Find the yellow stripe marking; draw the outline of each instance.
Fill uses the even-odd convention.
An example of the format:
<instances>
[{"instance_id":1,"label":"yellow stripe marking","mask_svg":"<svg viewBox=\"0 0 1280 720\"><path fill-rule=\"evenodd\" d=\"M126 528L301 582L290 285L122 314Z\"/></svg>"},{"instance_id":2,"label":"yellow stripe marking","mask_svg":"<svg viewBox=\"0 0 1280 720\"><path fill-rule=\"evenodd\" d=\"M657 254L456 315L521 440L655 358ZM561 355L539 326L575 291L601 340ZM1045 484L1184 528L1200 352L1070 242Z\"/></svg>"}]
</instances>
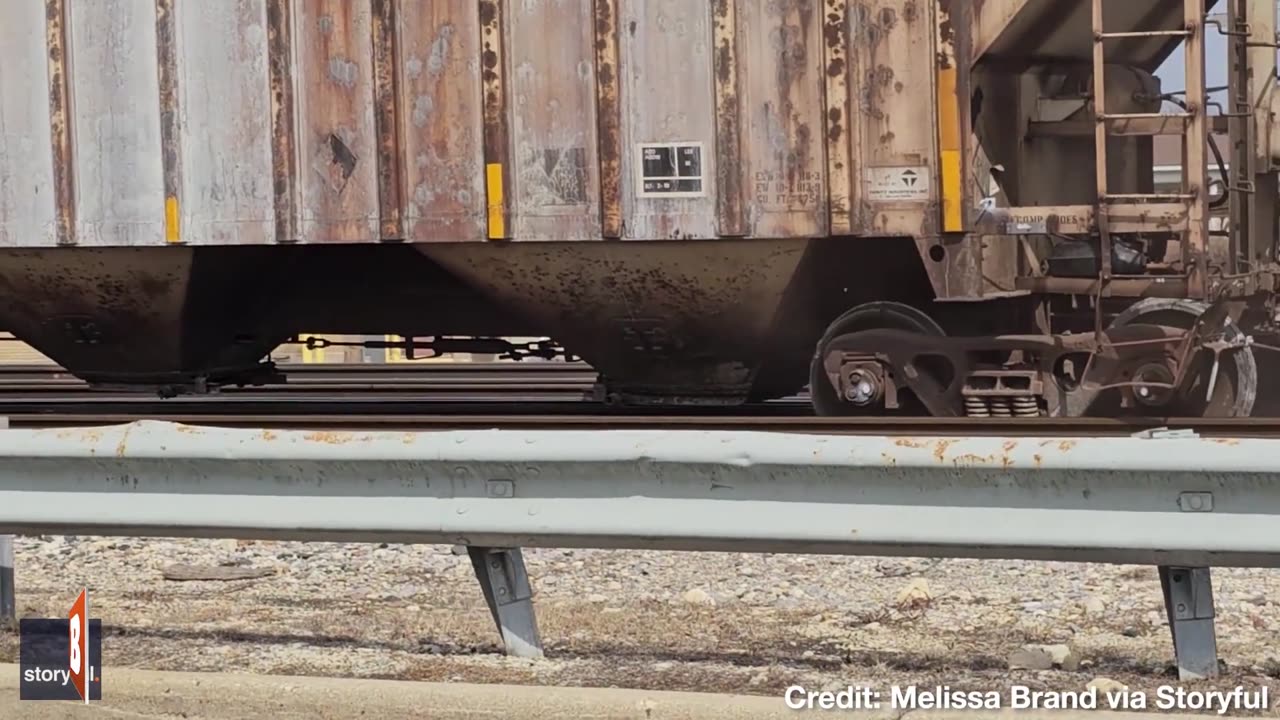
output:
<instances>
[{"instance_id":1,"label":"yellow stripe marking","mask_svg":"<svg viewBox=\"0 0 1280 720\"><path fill-rule=\"evenodd\" d=\"M389 348L385 349L385 362L392 363L404 362L404 351L400 348ZM398 342L403 341L401 337L397 335L386 335L384 339L388 342Z\"/></svg>"},{"instance_id":2,"label":"yellow stripe marking","mask_svg":"<svg viewBox=\"0 0 1280 720\"><path fill-rule=\"evenodd\" d=\"M165 205L166 237L166 241L171 244L175 244L180 242L180 219L178 199L175 197L167 197Z\"/></svg>"},{"instance_id":3,"label":"yellow stripe marking","mask_svg":"<svg viewBox=\"0 0 1280 720\"><path fill-rule=\"evenodd\" d=\"M941 178L943 190L943 228L945 232L958 232L963 231L963 218L960 195L962 182L961 161L961 152L957 150L944 150L941 154Z\"/></svg>"},{"instance_id":4,"label":"yellow stripe marking","mask_svg":"<svg viewBox=\"0 0 1280 720\"><path fill-rule=\"evenodd\" d=\"M299 337L304 340L301 355L303 364L323 363L325 359L325 350L322 348L310 348L305 343L306 338L313 335L312 334L300 334Z\"/></svg>"},{"instance_id":5,"label":"yellow stripe marking","mask_svg":"<svg viewBox=\"0 0 1280 720\"><path fill-rule=\"evenodd\" d=\"M489 163L486 168L487 191L488 201L488 239L505 239L506 235L504 208L503 167L500 163Z\"/></svg>"},{"instance_id":6,"label":"yellow stripe marking","mask_svg":"<svg viewBox=\"0 0 1280 720\"><path fill-rule=\"evenodd\" d=\"M940 160L941 199L943 211L942 226L943 232L960 232L964 230L962 207L963 202L961 123L957 93L957 70L952 68L939 68L937 76L937 94Z\"/></svg>"}]
</instances>

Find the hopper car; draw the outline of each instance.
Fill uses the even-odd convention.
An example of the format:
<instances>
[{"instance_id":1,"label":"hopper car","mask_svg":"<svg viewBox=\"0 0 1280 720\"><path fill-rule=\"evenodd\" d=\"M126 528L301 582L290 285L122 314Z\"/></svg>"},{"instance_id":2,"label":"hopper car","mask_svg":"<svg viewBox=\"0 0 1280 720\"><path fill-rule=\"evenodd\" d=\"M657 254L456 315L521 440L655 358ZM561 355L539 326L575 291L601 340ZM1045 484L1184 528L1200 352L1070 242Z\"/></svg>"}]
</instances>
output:
<instances>
[{"instance_id":1,"label":"hopper car","mask_svg":"<svg viewBox=\"0 0 1280 720\"><path fill-rule=\"evenodd\" d=\"M1247 416L1263 412L1276 346L1277 235L1276 8L1273 0L9 0L0 5L0 326L97 387L196 393L279 378L266 356L282 342L325 343L324 334L399 336L407 353L496 352L515 358L572 353L601 372L603 396L622 405L730 405L792 394L807 386L819 415L896 413L988 417L1112 415ZM1181 185L1156 192L1152 143L1171 135L1183 150ZM1226 88L1207 87L1208 64L1229 68ZM1183 58L1174 82L1155 75L1170 56ZM1209 34L1221 35L1222 57L1206 57ZM1211 163L1227 171L1211 184Z\"/></svg>"}]
</instances>

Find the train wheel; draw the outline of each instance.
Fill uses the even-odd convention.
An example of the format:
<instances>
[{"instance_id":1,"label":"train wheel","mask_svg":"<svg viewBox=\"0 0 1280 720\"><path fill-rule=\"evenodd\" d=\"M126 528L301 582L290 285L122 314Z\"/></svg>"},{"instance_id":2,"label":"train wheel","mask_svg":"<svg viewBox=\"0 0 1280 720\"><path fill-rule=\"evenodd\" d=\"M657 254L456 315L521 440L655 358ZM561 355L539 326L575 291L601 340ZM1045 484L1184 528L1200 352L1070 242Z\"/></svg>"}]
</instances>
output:
<instances>
[{"instance_id":1,"label":"train wheel","mask_svg":"<svg viewBox=\"0 0 1280 720\"><path fill-rule=\"evenodd\" d=\"M888 329L922 333L941 338L946 334L935 321L919 309L899 303L886 301L863 304L848 311L832 322L817 345L817 350L811 362L809 382L811 402L817 415L834 417L882 414L886 411L882 403L859 403L841 398L826 374L823 364L832 340L848 334L862 331ZM872 388L867 388L869 396L874 394Z\"/></svg>"},{"instance_id":2,"label":"train wheel","mask_svg":"<svg viewBox=\"0 0 1280 720\"><path fill-rule=\"evenodd\" d=\"M1213 352L1201 349L1192 356L1183 389L1176 394L1164 390L1139 387L1135 389L1137 404L1144 412L1157 409L1166 416L1198 417L1246 417L1251 415L1257 395L1258 371L1256 360L1250 347L1239 347L1221 353L1218 357L1215 380L1215 357ZM1113 328L1136 324L1159 325L1187 330L1191 329L1196 321L1209 307L1204 303L1185 299L1147 298L1135 304L1119 315L1111 324ZM1239 342L1245 339L1245 333L1229 320L1223 331L1223 339L1229 342Z\"/></svg>"}]
</instances>

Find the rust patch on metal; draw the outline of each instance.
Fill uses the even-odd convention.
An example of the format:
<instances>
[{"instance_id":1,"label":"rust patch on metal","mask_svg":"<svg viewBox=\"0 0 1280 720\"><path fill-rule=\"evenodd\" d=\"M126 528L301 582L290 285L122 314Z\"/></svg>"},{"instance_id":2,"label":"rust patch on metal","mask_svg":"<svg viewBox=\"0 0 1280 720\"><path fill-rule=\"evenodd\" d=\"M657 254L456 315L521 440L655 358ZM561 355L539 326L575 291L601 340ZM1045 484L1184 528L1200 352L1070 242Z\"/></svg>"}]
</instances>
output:
<instances>
[{"instance_id":1,"label":"rust patch on metal","mask_svg":"<svg viewBox=\"0 0 1280 720\"><path fill-rule=\"evenodd\" d=\"M82 430L60 430L55 432L55 436L58 440L89 444L101 442L103 435L101 431L93 429L86 429Z\"/></svg>"},{"instance_id":2,"label":"rust patch on metal","mask_svg":"<svg viewBox=\"0 0 1280 720\"><path fill-rule=\"evenodd\" d=\"M309 242L366 242L381 235L378 219L377 150L376 113L371 113L374 97L372 70L373 6L336 0L306 0L305 4L295 5L296 56L305 74L298 76L299 107L306 109L300 117L301 178L302 237Z\"/></svg>"},{"instance_id":3,"label":"rust patch on metal","mask_svg":"<svg viewBox=\"0 0 1280 720\"><path fill-rule=\"evenodd\" d=\"M995 460L995 455L988 455L984 456L971 453L966 453L952 459L952 464L958 467L994 464ZM1007 459L1004 464L1007 468L1008 464Z\"/></svg>"},{"instance_id":4,"label":"rust patch on metal","mask_svg":"<svg viewBox=\"0 0 1280 720\"><path fill-rule=\"evenodd\" d=\"M936 64L939 69L951 69L955 56L955 28L953 19L952 0L938 0L938 36L939 42L936 54Z\"/></svg>"},{"instance_id":5,"label":"rust patch on metal","mask_svg":"<svg viewBox=\"0 0 1280 720\"><path fill-rule=\"evenodd\" d=\"M716 0L714 7L714 67L716 102L717 192L719 235L724 236L742 236L747 234L743 183L742 179L743 157L741 142L741 104L740 99L736 5L733 0Z\"/></svg>"},{"instance_id":6,"label":"rust patch on metal","mask_svg":"<svg viewBox=\"0 0 1280 720\"><path fill-rule=\"evenodd\" d=\"M182 159L181 155L176 32L176 21L174 15L174 0L156 0L156 24L160 125L164 191L166 202L173 202L175 211L181 206ZM167 229L173 242L179 238L177 226Z\"/></svg>"},{"instance_id":7,"label":"rust patch on metal","mask_svg":"<svg viewBox=\"0 0 1280 720\"><path fill-rule=\"evenodd\" d=\"M397 0L372 0L372 29L373 41L374 115L377 140L376 146L377 176L379 203L380 235L383 240L401 240L405 238L403 213L405 193L405 180L400 163L402 144L400 134L399 105L397 101L400 86Z\"/></svg>"},{"instance_id":8,"label":"rust patch on metal","mask_svg":"<svg viewBox=\"0 0 1280 720\"><path fill-rule=\"evenodd\" d=\"M853 233L854 220L852 214L854 187L853 169L854 141L851 133L853 120L850 104L849 72L851 61L850 54L848 0L827 0L823 28L825 63L826 126L828 193L830 233L834 235L848 235Z\"/></svg>"},{"instance_id":9,"label":"rust patch on metal","mask_svg":"<svg viewBox=\"0 0 1280 720\"><path fill-rule=\"evenodd\" d=\"M499 211L503 218L503 228L510 227L510 206L512 194L510 151L510 133L508 121L508 105L504 63L505 31L501 0L479 0L481 43L481 67L483 91L483 154L486 165L500 167L503 202Z\"/></svg>"},{"instance_id":10,"label":"rust patch on metal","mask_svg":"<svg viewBox=\"0 0 1280 720\"><path fill-rule=\"evenodd\" d=\"M903 19L908 25L913 23L919 18L919 9L916 0L909 0L905 4L903 10ZM940 4L947 4L949 0L940 0Z\"/></svg>"},{"instance_id":11,"label":"rust patch on metal","mask_svg":"<svg viewBox=\"0 0 1280 720\"><path fill-rule=\"evenodd\" d=\"M291 23L292 15L291 0L268 0L267 9L269 60L269 75L272 115L272 165L276 236L276 241L282 243L296 242L298 238L297 219L297 164L295 102L293 86L292 37Z\"/></svg>"},{"instance_id":12,"label":"rust patch on metal","mask_svg":"<svg viewBox=\"0 0 1280 720\"><path fill-rule=\"evenodd\" d=\"M598 126L601 205L601 235L607 238L621 238L623 219L621 197L621 175L623 147L621 125L622 111L619 90L619 50L616 0L594 0L597 101L597 122Z\"/></svg>"},{"instance_id":13,"label":"rust patch on metal","mask_svg":"<svg viewBox=\"0 0 1280 720\"><path fill-rule=\"evenodd\" d=\"M69 98L69 67L67 45L67 25L66 0L46 0L46 40L48 51L48 88L53 159L52 166L57 219L56 235L58 245L76 245L75 191L73 173L73 145Z\"/></svg>"},{"instance_id":14,"label":"rust patch on metal","mask_svg":"<svg viewBox=\"0 0 1280 720\"><path fill-rule=\"evenodd\" d=\"M792 10L798 13L800 21L799 32L795 42L787 45L779 70L780 87L784 90L784 96L795 109L800 103L793 97L802 90L803 80L808 70L809 46L815 15L813 6L808 3L799 3ZM803 180L813 163L812 152L814 145L810 126L798 111L793 110L791 118L793 125L793 149L787 156L786 176L789 186L794 187Z\"/></svg>"},{"instance_id":15,"label":"rust patch on metal","mask_svg":"<svg viewBox=\"0 0 1280 720\"><path fill-rule=\"evenodd\" d=\"M945 455L950 446L958 442L954 440L940 440L934 442L935 448L933 454L936 459L940 462L945 461Z\"/></svg>"},{"instance_id":16,"label":"rust patch on metal","mask_svg":"<svg viewBox=\"0 0 1280 720\"><path fill-rule=\"evenodd\" d=\"M346 433L329 431L318 431L305 434L304 439L309 442L315 442L336 445L345 444L357 439L351 435Z\"/></svg>"}]
</instances>

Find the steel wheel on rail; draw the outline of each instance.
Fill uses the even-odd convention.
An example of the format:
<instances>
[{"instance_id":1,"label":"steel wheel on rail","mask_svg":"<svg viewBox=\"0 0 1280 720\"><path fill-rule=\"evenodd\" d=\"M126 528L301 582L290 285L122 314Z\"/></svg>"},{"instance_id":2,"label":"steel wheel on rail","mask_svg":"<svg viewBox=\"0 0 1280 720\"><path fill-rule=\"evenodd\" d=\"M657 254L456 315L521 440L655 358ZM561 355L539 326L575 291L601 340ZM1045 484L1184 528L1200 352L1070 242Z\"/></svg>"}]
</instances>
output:
<instances>
[{"instance_id":1,"label":"steel wheel on rail","mask_svg":"<svg viewBox=\"0 0 1280 720\"><path fill-rule=\"evenodd\" d=\"M1215 380L1215 353L1206 349L1197 350L1191 356L1183 387L1177 392L1156 388L1135 387L1131 390L1139 413L1154 413L1170 417L1246 417L1251 415L1257 397L1258 367L1252 350L1248 347L1237 347L1220 353L1217 359ZM1191 331L1197 319L1209 308L1205 303L1187 299L1147 298L1129 307L1111 323L1112 329L1136 324L1157 325ZM1169 382L1169 371L1161 369L1161 363L1157 361L1133 368L1135 382L1153 373L1152 381ZM1222 339L1233 343L1245 340L1245 333L1228 319L1222 330Z\"/></svg>"},{"instance_id":2,"label":"steel wheel on rail","mask_svg":"<svg viewBox=\"0 0 1280 720\"><path fill-rule=\"evenodd\" d=\"M826 417L863 416L887 413L877 388L872 386L874 379L869 378L851 398L841 398L825 372L824 360L832 341L844 335L869 330L897 330L919 333L937 337L945 336L943 329L924 312L912 306L890 301L879 301L856 306L834 320L818 343L810 366L809 383L811 402L817 415Z\"/></svg>"}]
</instances>

